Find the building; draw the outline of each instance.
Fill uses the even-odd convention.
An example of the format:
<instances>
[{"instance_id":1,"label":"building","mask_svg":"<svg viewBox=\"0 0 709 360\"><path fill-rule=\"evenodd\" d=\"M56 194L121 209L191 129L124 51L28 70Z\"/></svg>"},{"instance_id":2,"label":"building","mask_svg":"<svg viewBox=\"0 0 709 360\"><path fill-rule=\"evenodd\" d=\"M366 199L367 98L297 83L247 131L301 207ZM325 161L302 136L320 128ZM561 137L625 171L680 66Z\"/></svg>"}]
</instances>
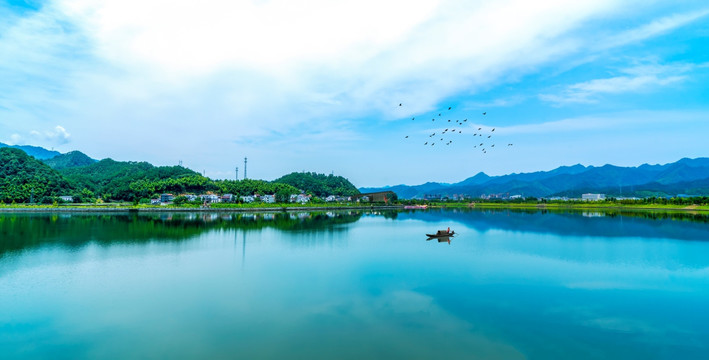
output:
<instances>
[{"instance_id":1,"label":"building","mask_svg":"<svg viewBox=\"0 0 709 360\"><path fill-rule=\"evenodd\" d=\"M172 194L161 194L160 197L160 202L164 203L168 203L173 201L174 199L174 195Z\"/></svg>"},{"instance_id":2,"label":"building","mask_svg":"<svg viewBox=\"0 0 709 360\"><path fill-rule=\"evenodd\" d=\"M582 200L585 201L598 201L605 200L605 194L598 194L589 193L585 194L582 194Z\"/></svg>"},{"instance_id":3,"label":"building","mask_svg":"<svg viewBox=\"0 0 709 360\"><path fill-rule=\"evenodd\" d=\"M254 202L255 199L254 196L250 195L246 196L241 196L240 198L243 203L249 203Z\"/></svg>"},{"instance_id":4,"label":"building","mask_svg":"<svg viewBox=\"0 0 709 360\"><path fill-rule=\"evenodd\" d=\"M73 196L59 196L60 199L64 202L73 202Z\"/></svg>"},{"instance_id":5,"label":"building","mask_svg":"<svg viewBox=\"0 0 709 360\"><path fill-rule=\"evenodd\" d=\"M221 196L221 201L224 202L232 202L235 200L235 196L232 194L225 194Z\"/></svg>"},{"instance_id":6,"label":"building","mask_svg":"<svg viewBox=\"0 0 709 360\"><path fill-rule=\"evenodd\" d=\"M326 197L325 201L328 202L332 202L337 201L337 197L335 195L331 195L327 197Z\"/></svg>"},{"instance_id":7,"label":"building","mask_svg":"<svg viewBox=\"0 0 709 360\"><path fill-rule=\"evenodd\" d=\"M310 201L311 197L312 196L304 194L300 194L296 195L294 194L290 196L290 202L297 202L302 204L306 203Z\"/></svg>"},{"instance_id":8,"label":"building","mask_svg":"<svg viewBox=\"0 0 709 360\"><path fill-rule=\"evenodd\" d=\"M275 194L271 195L265 195L261 196L261 200L265 203L275 203Z\"/></svg>"},{"instance_id":9,"label":"building","mask_svg":"<svg viewBox=\"0 0 709 360\"><path fill-rule=\"evenodd\" d=\"M374 202L382 202L387 203L397 199L397 195L392 191L381 191L383 192L363 193L355 196L355 198L361 202L365 202L369 201Z\"/></svg>"},{"instance_id":10,"label":"building","mask_svg":"<svg viewBox=\"0 0 709 360\"><path fill-rule=\"evenodd\" d=\"M201 195L201 200L208 203L217 203L221 201L221 199L219 196L212 194L204 194L206 195Z\"/></svg>"}]
</instances>

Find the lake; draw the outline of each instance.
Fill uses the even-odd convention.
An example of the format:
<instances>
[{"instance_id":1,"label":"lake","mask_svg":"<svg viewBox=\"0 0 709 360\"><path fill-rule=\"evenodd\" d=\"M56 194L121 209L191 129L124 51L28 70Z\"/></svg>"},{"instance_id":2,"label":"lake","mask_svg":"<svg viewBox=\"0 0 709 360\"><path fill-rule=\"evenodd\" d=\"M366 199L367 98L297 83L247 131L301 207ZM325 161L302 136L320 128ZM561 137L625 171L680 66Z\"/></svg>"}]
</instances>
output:
<instances>
[{"instance_id":1,"label":"lake","mask_svg":"<svg viewBox=\"0 0 709 360\"><path fill-rule=\"evenodd\" d=\"M709 216L689 213L474 210L358 211L295 213L9 214L0 214L0 357L4 359L166 358L331 359L707 359L709 345ZM427 240L425 234L450 227L457 234L449 240Z\"/></svg>"}]
</instances>

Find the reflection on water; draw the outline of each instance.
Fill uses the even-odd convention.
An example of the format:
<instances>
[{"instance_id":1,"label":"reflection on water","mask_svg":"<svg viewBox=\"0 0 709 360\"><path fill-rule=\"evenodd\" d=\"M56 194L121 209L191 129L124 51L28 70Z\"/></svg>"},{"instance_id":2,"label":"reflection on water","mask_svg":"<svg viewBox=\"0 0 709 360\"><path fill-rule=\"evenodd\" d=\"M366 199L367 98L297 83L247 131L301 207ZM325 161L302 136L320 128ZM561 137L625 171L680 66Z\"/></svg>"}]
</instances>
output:
<instances>
[{"instance_id":1,"label":"reflection on water","mask_svg":"<svg viewBox=\"0 0 709 360\"><path fill-rule=\"evenodd\" d=\"M178 242L195 237L207 231L225 230L257 231L267 228L305 233L315 233L321 231L335 232L347 230L342 225L357 221L363 214L358 211L346 211L342 212L262 213L166 213L140 214L0 214L0 259L6 253L46 245L59 245L71 248L81 247L89 242L93 242L106 245L113 243L141 243L153 241Z\"/></svg>"},{"instance_id":2,"label":"reflection on water","mask_svg":"<svg viewBox=\"0 0 709 360\"><path fill-rule=\"evenodd\" d=\"M0 353L3 359L46 358L98 358L421 359L440 358L463 359L704 359L709 351L709 315L704 310L709 299L709 224L705 215L681 213L458 209L396 212L190 213L124 214L0 214ZM428 232L451 227L457 236L423 240Z\"/></svg>"}]
</instances>

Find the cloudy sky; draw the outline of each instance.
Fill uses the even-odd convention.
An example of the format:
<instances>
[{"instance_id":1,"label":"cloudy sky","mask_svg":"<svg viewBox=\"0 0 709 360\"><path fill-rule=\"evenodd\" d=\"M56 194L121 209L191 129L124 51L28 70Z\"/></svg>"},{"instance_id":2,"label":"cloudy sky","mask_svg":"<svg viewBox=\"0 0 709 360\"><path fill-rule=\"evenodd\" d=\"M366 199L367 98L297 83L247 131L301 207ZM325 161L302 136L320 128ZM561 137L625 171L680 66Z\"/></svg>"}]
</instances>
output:
<instances>
[{"instance_id":1,"label":"cloudy sky","mask_svg":"<svg viewBox=\"0 0 709 360\"><path fill-rule=\"evenodd\" d=\"M457 182L482 171L492 175L553 169L562 165L636 165L673 162L683 157L709 157L709 4L705 1L526 0L494 1L277 0L225 1L110 0L0 1L0 143L38 145L64 152L79 150L95 158L148 161L157 165L184 165L214 178L233 178L236 165L243 177L243 158L248 156L248 177L272 180L294 170L341 174L360 187L430 182Z\"/></svg>"}]
</instances>

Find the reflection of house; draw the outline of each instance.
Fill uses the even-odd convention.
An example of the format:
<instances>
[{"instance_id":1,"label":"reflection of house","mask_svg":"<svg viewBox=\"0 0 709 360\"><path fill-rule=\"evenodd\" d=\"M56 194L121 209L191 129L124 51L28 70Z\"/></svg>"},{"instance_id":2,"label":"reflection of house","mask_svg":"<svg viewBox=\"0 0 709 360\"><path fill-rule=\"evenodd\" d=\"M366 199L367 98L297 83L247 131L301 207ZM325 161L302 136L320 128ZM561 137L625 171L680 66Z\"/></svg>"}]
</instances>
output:
<instances>
[{"instance_id":1,"label":"reflection of house","mask_svg":"<svg viewBox=\"0 0 709 360\"><path fill-rule=\"evenodd\" d=\"M605 194L598 194L589 193L585 194L582 194L582 200L587 201L596 201L605 200Z\"/></svg>"},{"instance_id":2,"label":"reflection of house","mask_svg":"<svg viewBox=\"0 0 709 360\"><path fill-rule=\"evenodd\" d=\"M359 194L354 197L362 202L372 201L370 202L383 202L387 203L392 200L396 199L396 194L392 191L384 191L380 192L367 193Z\"/></svg>"},{"instance_id":3,"label":"reflection of house","mask_svg":"<svg viewBox=\"0 0 709 360\"><path fill-rule=\"evenodd\" d=\"M60 199L64 202L73 202L73 196L59 196Z\"/></svg>"},{"instance_id":4,"label":"reflection of house","mask_svg":"<svg viewBox=\"0 0 709 360\"><path fill-rule=\"evenodd\" d=\"M168 203L174 200L174 195L172 194L161 194L160 199L161 202L164 203Z\"/></svg>"}]
</instances>

